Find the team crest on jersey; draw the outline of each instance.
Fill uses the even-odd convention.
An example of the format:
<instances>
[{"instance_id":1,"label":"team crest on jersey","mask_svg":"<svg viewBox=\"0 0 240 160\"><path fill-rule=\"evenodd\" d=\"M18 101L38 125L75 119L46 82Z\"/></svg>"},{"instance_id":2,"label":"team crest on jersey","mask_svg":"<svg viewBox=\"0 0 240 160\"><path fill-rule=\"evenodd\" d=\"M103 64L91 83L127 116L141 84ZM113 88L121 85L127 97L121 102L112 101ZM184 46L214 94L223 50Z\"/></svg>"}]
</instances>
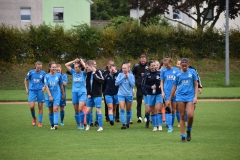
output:
<instances>
[{"instance_id":1,"label":"team crest on jersey","mask_svg":"<svg viewBox=\"0 0 240 160\"><path fill-rule=\"evenodd\" d=\"M145 66L146 71L148 68L148 66Z\"/></svg>"},{"instance_id":2,"label":"team crest on jersey","mask_svg":"<svg viewBox=\"0 0 240 160\"><path fill-rule=\"evenodd\" d=\"M157 74L156 79L160 79L159 74L158 76Z\"/></svg>"},{"instance_id":3,"label":"team crest on jersey","mask_svg":"<svg viewBox=\"0 0 240 160\"><path fill-rule=\"evenodd\" d=\"M177 71L173 70L173 74L177 73L175 72Z\"/></svg>"},{"instance_id":4,"label":"team crest on jersey","mask_svg":"<svg viewBox=\"0 0 240 160\"><path fill-rule=\"evenodd\" d=\"M43 75L40 75L40 79L44 78L43 77Z\"/></svg>"},{"instance_id":5,"label":"team crest on jersey","mask_svg":"<svg viewBox=\"0 0 240 160\"><path fill-rule=\"evenodd\" d=\"M192 74L190 73L189 72L188 77L192 77Z\"/></svg>"},{"instance_id":6,"label":"team crest on jersey","mask_svg":"<svg viewBox=\"0 0 240 160\"><path fill-rule=\"evenodd\" d=\"M55 77L55 80L59 80L59 78L57 77Z\"/></svg>"}]
</instances>

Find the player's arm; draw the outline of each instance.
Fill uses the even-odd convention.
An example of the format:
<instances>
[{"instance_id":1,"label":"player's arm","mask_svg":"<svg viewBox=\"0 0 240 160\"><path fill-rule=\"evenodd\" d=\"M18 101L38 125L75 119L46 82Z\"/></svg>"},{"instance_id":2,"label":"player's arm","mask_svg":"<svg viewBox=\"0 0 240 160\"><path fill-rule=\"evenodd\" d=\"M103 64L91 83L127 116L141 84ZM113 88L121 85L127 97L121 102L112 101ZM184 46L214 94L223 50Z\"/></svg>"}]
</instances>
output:
<instances>
[{"instance_id":1,"label":"player's arm","mask_svg":"<svg viewBox=\"0 0 240 160\"><path fill-rule=\"evenodd\" d=\"M52 102L53 102L53 98L50 91L48 86L45 86L46 91L49 97L49 101Z\"/></svg>"},{"instance_id":2,"label":"player's arm","mask_svg":"<svg viewBox=\"0 0 240 160\"><path fill-rule=\"evenodd\" d=\"M176 85L173 85L170 96L169 101L166 101L167 105L166 103L166 106L169 106L172 100L172 98L174 95L176 91L177 87Z\"/></svg>"},{"instance_id":3,"label":"player's arm","mask_svg":"<svg viewBox=\"0 0 240 160\"><path fill-rule=\"evenodd\" d=\"M163 78L160 83L160 87L162 95L162 98L165 99L165 98L164 87L163 89L164 85L163 86L164 81Z\"/></svg>"},{"instance_id":4,"label":"player's arm","mask_svg":"<svg viewBox=\"0 0 240 160\"><path fill-rule=\"evenodd\" d=\"M192 103L196 104L197 103L198 91L198 82L196 81L194 81L194 89L195 91L194 102Z\"/></svg>"},{"instance_id":5,"label":"player's arm","mask_svg":"<svg viewBox=\"0 0 240 160\"><path fill-rule=\"evenodd\" d=\"M71 72L71 68L72 70L71 66L72 64L80 60L78 59L76 59L72 61L66 63L65 65L68 71Z\"/></svg>"},{"instance_id":6,"label":"player's arm","mask_svg":"<svg viewBox=\"0 0 240 160\"><path fill-rule=\"evenodd\" d=\"M28 93L28 81L25 77L24 82L26 93L27 95Z\"/></svg>"},{"instance_id":7,"label":"player's arm","mask_svg":"<svg viewBox=\"0 0 240 160\"><path fill-rule=\"evenodd\" d=\"M62 94L62 99L65 99L65 94L63 84L60 85L60 86Z\"/></svg>"}]
</instances>

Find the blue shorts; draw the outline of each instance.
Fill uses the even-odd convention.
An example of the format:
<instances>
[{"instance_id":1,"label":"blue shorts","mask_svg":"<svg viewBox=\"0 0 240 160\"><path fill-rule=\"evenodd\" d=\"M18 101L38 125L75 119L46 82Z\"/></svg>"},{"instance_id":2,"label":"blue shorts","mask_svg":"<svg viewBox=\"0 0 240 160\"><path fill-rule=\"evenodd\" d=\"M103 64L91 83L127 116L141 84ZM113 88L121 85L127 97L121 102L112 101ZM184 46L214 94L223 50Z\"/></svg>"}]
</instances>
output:
<instances>
[{"instance_id":1,"label":"blue shorts","mask_svg":"<svg viewBox=\"0 0 240 160\"><path fill-rule=\"evenodd\" d=\"M42 92L42 90L31 91L31 89L28 94L28 102L35 102L37 98L37 102L40 103L44 103L44 92Z\"/></svg>"},{"instance_id":2,"label":"blue shorts","mask_svg":"<svg viewBox=\"0 0 240 160\"><path fill-rule=\"evenodd\" d=\"M87 98L87 95L84 93L76 92L72 92L72 104L78 104L80 102L86 102Z\"/></svg>"},{"instance_id":3,"label":"blue shorts","mask_svg":"<svg viewBox=\"0 0 240 160\"><path fill-rule=\"evenodd\" d=\"M92 107L96 106L96 108L101 108L102 106L102 97L93 97L91 98L87 98L87 107Z\"/></svg>"},{"instance_id":4,"label":"blue shorts","mask_svg":"<svg viewBox=\"0 0 240 160\"><path fill-rule=\"evenodd\" d=\"M163 103L163 100L161 94L156 94L158 95L149 95L147 96L148 106L151 107L155 107L156 104Z\"/></svg>"},{"instance_id":5,"label":"blue shorts","mask_svg":"<svg viewBox=\"0 0 240 160\"><path fill-rule=\"evenodd\" d=\"M120 102L121 101L128 102L132 102L133 100L133 96L126 96L118 95L118 101Z\"/></svg>"},{"instance_id":6,"label":"blue shorts","mask_svg":"<svg viewBox=\"0 0 240 160\"><path fill-rule=\"evenodd\" d=\"M165 95L165 101L166 101L170 99L170 95ZM172 102L176 102L176 96L172 97L172 101L171 99Z\"/></svg>"},{"instance_id":7,"label":"blue shorts","mask_svg":"<svg viewBox=\"0 0 240 160\"><path fill-rule=\"evenodd\" d=\"M64 100L60 100L60 106L62 107L66 106L66 97Z\"/></svg>"},{"instance_id":8,"label":"blue shorts","mask_svg":"<svg viewBox=\"0 0 240 160\"><path fill-rule=\"evenodd\" d=\"M144 95L144 104L147 104L148 106L147 96Z\"/></svg>"},{"instance_id":9,"label":"blue shorts","mask_svg":"<svg viewBox=\"0 0 240 160\"><path fill-rule=\"evenodd\" d=\"M116 95L105 95L105 99L107 104L111 103L116 104L118 104L118 96Z\"/></svg>"},{"instance_id":10,"label":"blue shorts","mask_svg":"<svg viewBox=\"0 0 240 160\"><path fill-rule=\"evenodd\" d=\"M60 106L60 99L57 99L53 100L53 102L51 102L48 100L45 101L46 108L47 107Z\"/></svg>"}]
</instances>

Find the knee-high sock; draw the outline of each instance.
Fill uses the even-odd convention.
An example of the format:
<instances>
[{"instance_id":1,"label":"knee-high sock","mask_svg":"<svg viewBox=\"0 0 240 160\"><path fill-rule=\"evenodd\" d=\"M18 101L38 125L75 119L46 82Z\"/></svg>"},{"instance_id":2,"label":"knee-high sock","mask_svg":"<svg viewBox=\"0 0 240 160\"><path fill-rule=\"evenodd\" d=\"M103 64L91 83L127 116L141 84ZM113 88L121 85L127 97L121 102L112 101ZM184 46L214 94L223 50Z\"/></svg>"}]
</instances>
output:
<instances>
[{"instance_id":1,"label":"knee-high sock","mask_svg":"<svg viewBox=\"0 0 240 160\"><path fill-rule=\"evenodd\" d=\"M131 109L128 113L127 111L127 124L130 124L131 114Z\"/></svg>"},{"instance_id":2,"label":"knee-high sock","mask_svg":"<svg viewBox=\"0 0 240 160\"><path fill-rule=\"evenodd\" d=\"M155 119L156 123L156 126L160 125L159 124L159 114L155 114L156 119L155 117L156 121Z\"/></svg>"},{"instance_id":3,"label":"knee-high sock","mask_svg":"<svg viewBox=\"0 0 240 160\"><path fill-rule=\"evenodd\" d=\"M84 112L82 111L80 112L79 113L79 117L80 125L84 125Z\"/></svg>"},{"instance_id":4,"label":"knee-high sock","mask_svg":"<svg viewBox=\"0 0 240 160\"><path fill-rule=\"evenodd\" d=\"M175 114L172 114L172 126L174 126L175 116Z\"/></svg>"},{"instance_id":5,"label":"knee-high sock","mask_svg":"<svg viewBox=\"0 0 240 160\"><path fill-rule=\"evenodd\" d=\"M192 126L187 126L187 131L191 131L192 130Z\"/></svg>"},{"instance_id":6,"label":"knee-high sock","mask_svg":"<svg viewBox=\"0 0 240 160\"><path fill-rule=\"evenodd\" d=\"M54 124L53 118L53 114L49 113L49 115L50 125L53 126Z\"/></svg>"},{"instance_id":7,"label":"knee-high sock","mask_svg":"<svg viewBox=\"0 0 240 160\"><path fill-rule=\"evenodd\" d=\"M79 127L80 124L80 118L79 113L75 113L75 117L76 123Z\"/></svg>"},{"instance_id":8,"label":"knee-high sock","mask_svg":"<svg viewBox=\"0 0 240 160\"><path fill-rule=\"evenodd\" d=\"M102 114L100 114L102 113L98 114L98 119L99 127L102 127L103 126L102 121Z\"/></svg>"},{"instance_id":9,"label":"knee-high sock","mask_svg":"<svg viewBox=\"0 0 240 160\"><path fill-rule=\"evenodd\" d=\"M65 111L63 110L60 111L60 116L61 122L63 122L65 114Z\"/></svg>"},{"instance_id":10,"label":"knee-high sock","mask_svg":"<svg viewBox=\"0 0 240 160\"><path fill-rule=\"evenodd\" d=\"M54 125L58 125L58 112L54 112Z\"/></svg>"},{"instance_id":11,"label":"knee-high sock","mask_svg":"<svg viewBox=\"0 0 240 160\"><path fill-rule=\"evenodd\" d=\"M132 108L130 111L130 119L132 119Z\"/></svg>"},{"instance_id":12,"label":"knee-high sock","mask_svg":"<svg viewBox=\"0 0 240 160\"><path fill-rule=\"evenodd\" d=\"M32 118L35 118L35 111L31 111Z\"/></svg>"},{"instance_id":13,"label":"knee-high sock","mask_svg":"<svg viewBox=\"0 0 240 160\"><path fill-rule=\"evenodd\" d=\"M171 114L166 114L167 119L166 117L167 120L167 123L168 127L172 127L172 114L170 113Z\"/></svg>"},{"instance_id":14,"label":"knee-high sock","mask_svg":"<svg viewBox=\"0 0 240 160\"><path fill-rule=\"evenodd\" d=\"M146 116L147 121L149 121L150 114L149 113L145 113L145 118Z\"/></svg>"},{"instance_id":15,"label":"knee-high sock","mask_svg":"<svg viewBox=\"0 0 240 160\"><path fill-rule=\"evenodd\" d=\"M162 114L160 112L158 115L159 122L159 126L162 126Z\"/></svg>"},{"instance_id":16,"label":"knee-high sock","mask_svg":"<svg viewBox=\"0 0 240 160\"><path fill-rule=\"evenodd\" d=\"M38 117L38 122L41 123L42 123L43 114L39 114Z\"/></svg>"},{"instance_id":17,"label":"knee-high sock","mask_svg":"<svg viewBox=\"0 0 240 160\"><path fill-rule=\"evenodd\" d=\"M90 125L90 114L87 113L86 116L87 125Z\"/></svg>"},{"instance_id":18,"label":"knee-high sock","mask_svg":"<svg viewBox=\"0 0 240 160\"><path fill-rule=\"evenodd\" d=\"M120 113L121 119L122 124L125 124L125 120L124 122L125 119L124 116L125 112L124 109L121 109Z\"/></svg>"},{"instance_id":19,"label":"knee-high sock","mask_svg":"<svg viewBox=\"0 0 240 160\"><path fill-rule=\"evenodd\" d=\"M95 122L98 122L98 115L96 110L96 112L95 115L96 113Z\"/></svg>"},{"instance_id":20,"label":"knee-high sock","mask_svg":"<svg viewBox=\"0 0 240 160\"><path fill-rule=\"evenodd\" d=\"M89 115L90 117L89 122L92 123L93 123L93 118L92 109ZM87 118L87 117L86 116L86 118Z\"/></svg>"},{"instance_id":21,"label":"knee-high sock","mask_svg":"<svg viewBox=\"0 0 240 160\"><path fill-rule=\"evenodd\" d=\"M176 111L176 115L178 123L180 123L180 112L178 111Z\"/></svg>"},{"instance_id":22,"label":"knee-high sock","mask_svg":"<svg viewBox=\"0 0 240 160\"><path fill-rule=\"evenodd\" d=\"M112 121L114 120L114 118L113 114L109 114L109 120Z\"/></svg>"},{"instance_id":23,"label":"knee-high sock","mask_svg":"<svg viewBox=\"0 0 240 160\"><path fill-rule=\"evenodd\" d=\"M155 115L151 115L151 117L152 123L154 127L157 127L156 120L156 116Z\"/></svg>"}]
</instances>

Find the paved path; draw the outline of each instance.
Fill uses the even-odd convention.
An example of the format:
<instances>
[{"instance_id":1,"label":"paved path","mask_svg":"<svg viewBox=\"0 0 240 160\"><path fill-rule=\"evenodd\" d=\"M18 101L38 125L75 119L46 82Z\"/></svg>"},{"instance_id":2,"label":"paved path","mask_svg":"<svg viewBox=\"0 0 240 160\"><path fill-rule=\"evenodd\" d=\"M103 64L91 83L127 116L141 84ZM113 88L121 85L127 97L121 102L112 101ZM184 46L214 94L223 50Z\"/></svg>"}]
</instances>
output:
<instances>
[{"instance_id":1,"label":"paved path","mask_svg":"<svg viewBox=\"0 0 240 160\"><path fill-rule=\"evenodd\" d=\"M199 99L198 102L240 102L240 99ZM2 104L28 104L28 102L0 102L0 106ZM71 103L71 101L67 101L67 103ZM135 100L134 102L136 102Z\"/></svg>"}]
</instances>

